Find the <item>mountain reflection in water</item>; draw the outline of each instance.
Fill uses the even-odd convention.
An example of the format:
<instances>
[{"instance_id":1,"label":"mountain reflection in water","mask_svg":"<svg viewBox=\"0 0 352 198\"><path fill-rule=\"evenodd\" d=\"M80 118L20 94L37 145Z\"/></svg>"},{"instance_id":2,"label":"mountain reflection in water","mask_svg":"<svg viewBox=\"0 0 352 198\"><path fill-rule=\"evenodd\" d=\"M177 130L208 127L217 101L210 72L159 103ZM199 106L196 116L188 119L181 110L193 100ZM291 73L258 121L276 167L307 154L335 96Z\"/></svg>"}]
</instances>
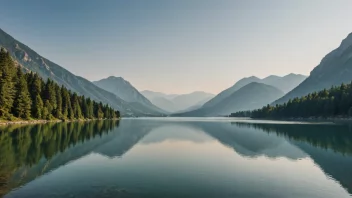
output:
<instances>
[{"instance_id":1,"label":"mountain reflection in water","mask_svg":"<svg viewBox=\"0 0 352 198\"><path fill-rule=\"evenodd\" d=\"M267 175L276 170L268 168L266 172L254 172L243 167L243 171L249 171L246 176L234 169L241 157L243 162L256 166L262 164L265 169L267 163L273 163L279 167L282 159L298 162L303 159L310 159L306 162L312 161L326 175L348 191L344 192L331 185L326 187L332 192L336 191L347 198L352 191L352 134L349 125L335 125L276 123L198 121L191 121L160 119L124 119L120 121L109 121L79 122L21 126L12 126L1 128L0 139L0 196L11 197L26 195L45 195L46 191L34 187L36 182L48 177L57 170L69 168L73 164L86 160L94 160L89 163L97 164L95 171L111 171L119 167L124 170L120 175L124 179L118 182L116 177L106 178L95 177L98 183L104 186L120 182L128 186L128 190L103 190L106 196L118 195L122 197L146 196L155 197L176 197L181 195L185 197L201 197L207 194L211 197L240 195L244 197L255 197L262 192L263 197L280 197L282 192L263 192L267 183L261 182L261 178L271 178L275 176ZM326 193L322 187L320 194L314 194L316 185L308 183L299 189L290 189L292 194L286 194L288 198L298 195L310 195L314 197L324 197ZM233 176L242 177L242 182L251 179L251 174L257 177L256 189L246 191L247 185L242 191L238 189L245 184L231 177ZM65 187L66 191L78 197L90 197L77 187L73 190ZM195 174L196 171L201 171L194 176L194 181L190 180L183 185L180 181L184 179L179 177L189 174ZM101 163L108 163L108 159L113 160L117 159L118 164L110 167ZM143 175L148 178L137 181L134 174ZM215 159L227 161L234 160L226 164L219 164ZM203 183L212 177L219 182L215 184L210 181ZM230 148L238 157L232 155L224 148ZM146 184L147 181L160 187L152 187ZM98 195L101 191L91 192L91 196ZM273 178L276 182L280 185L280 178ZM158 176L153 173L157 170L161 172ZM221 184L220 175L226 183ZM322 181L322 186L328 181ZM208 156L203 154L207 150ZM86 171L88 175L94 173ZM49 181L55 181L54 177ZM164 180L168 182L159 183ZM213 171L209 172L212 166Z\"/></svg>"}]
</instances>

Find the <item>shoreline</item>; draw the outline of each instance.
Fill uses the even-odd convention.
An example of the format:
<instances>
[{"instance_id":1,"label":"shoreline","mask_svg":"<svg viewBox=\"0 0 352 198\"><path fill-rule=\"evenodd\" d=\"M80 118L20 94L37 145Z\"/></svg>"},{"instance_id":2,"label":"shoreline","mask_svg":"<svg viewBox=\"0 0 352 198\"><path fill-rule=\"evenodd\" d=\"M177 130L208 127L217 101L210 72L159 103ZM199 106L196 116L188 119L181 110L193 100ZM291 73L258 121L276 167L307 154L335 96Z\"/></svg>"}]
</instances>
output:
<instances>
[{"instance_id":1,"label":"shoreline","mask_svg":"<svg viewBox=\"0 0 352 198\"><path fill-rule=\"evenodd\" d=\"M11 121L1 120L0 122L0 126L14 125L18 125L35 124L41 124L52 123L56 123L67 122L65 123L74 122L84 122L89 121L106 120L119 120L122 118L118 118L114 119L86 119L68 120L23 120Z\"/></svg>"},{"instance_id":2,"label":"shoreline","mask_svg":"<svg viewBox=\"0 0 352 198\"><path fill-rule=\"evenodd\" d=\"M341 123L352 123L352 117L335 117L323 118L319 117L303 118L260 118L242 117L230 117L233 118L247 118L253 120L264 120L281 121L294 121L311 122L324 122Z\"/></svg>"}]
</instances>

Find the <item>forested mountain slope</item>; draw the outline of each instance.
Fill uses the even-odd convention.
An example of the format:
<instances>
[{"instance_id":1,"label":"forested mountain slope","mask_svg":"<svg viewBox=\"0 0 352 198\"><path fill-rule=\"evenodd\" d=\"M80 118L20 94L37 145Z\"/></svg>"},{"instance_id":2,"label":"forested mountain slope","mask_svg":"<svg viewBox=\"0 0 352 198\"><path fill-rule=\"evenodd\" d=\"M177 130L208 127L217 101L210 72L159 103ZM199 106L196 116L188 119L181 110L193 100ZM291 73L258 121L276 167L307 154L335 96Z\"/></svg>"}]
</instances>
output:
<instances>
[{"instance_id":1,"label":"forested mountain slope","mask_svg":"<svg viewBox=\"0 0 352 198\"><path fill-rule=\"evenodd\" d=\"M273 103L276 104L282 104L287 101L296 97L300 97L312 92L321 90L325 88L329 88L334 85L339 85L342 83L347 83L351 82L352 78L352 32L341 42L340 46L325 56L321 61L319 65L312 70L309 77L298 86L283 97Z\"/></svg>"},{"instance_id":2,"label":"forested mountain slope","mask_svg":"<svg viewBox=\"0 0 352 198\"><path fill-rule=\"evenodd\" d=\"M113 94L98 87L91 82L81 77L75 75L71 73L67 70L60 66L41 56L29 47L18 41L2 30L0 28L0 46L4 47L9 52L16 62L28 70L32 71L40 75L44 80L49 78L60 85L63 85L70 90L77 93L79 95L83 95L97 101L100 101L104 103L108 103L110 105L114 108L120 110L122 114L149 114L149 112L144 112L140 110L135 108L127 102Z\"/></svg>"}]
</instances>

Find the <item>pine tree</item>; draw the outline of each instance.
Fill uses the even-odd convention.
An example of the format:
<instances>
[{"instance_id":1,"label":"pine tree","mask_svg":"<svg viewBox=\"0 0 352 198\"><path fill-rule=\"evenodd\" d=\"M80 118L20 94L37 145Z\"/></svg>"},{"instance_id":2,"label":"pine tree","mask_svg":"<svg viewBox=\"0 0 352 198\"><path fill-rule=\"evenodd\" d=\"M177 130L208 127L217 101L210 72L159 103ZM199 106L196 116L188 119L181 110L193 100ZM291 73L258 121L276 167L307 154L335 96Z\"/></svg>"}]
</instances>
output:
<instances>
[{"instance_id":1,"label":"pine tree","mask_svg":"<svg viewBox=\"0 0 352 198\"><path fill-rule=\"evenodd\" d=\"M110 106L106 105L104 107L104 118L110 118L110 114L109 107Z\"/></svg>"},{"instance_id":2,"label":"pine tree","mask_svg":"<svg viewBox=\"0 0 352 198\"><path fill-rule=\"evenodd\" d=\"M48 120L52 119L52 117L51 112L50 114L52 108L50 103L49 100L46 100L44 104L43 112L42 114L43 118Z\"/></svg>"},{"instance_id":3,"label":"pine tree","mask_svg":"<svg viewBox=\"0 0 352 198\"><path fill-rule=\"evenodd\" d=\"M55 87L56 103L57 103L55 111L55 117L59 119L63 119L62 112L62 97L60 87L57 85L53 86Z\"/></svg>"},{"instance_id":4,"label":"pine tree","mask_svg":"<svg viewBox=\"0 0 352 198\"><path fill-rule=\"evenodd\" d=\"M8 52L6 52L4 48L1 48L0 53L0 75L1 73L0 80L0 116L9 116L9 114L11 110L13 105L15 92L14 89L16 70L14 64L10 55Z\"/></svg>"},{"instance_id":5,"label":"pine tree","mask_svg":"<svg viewBox=\"0 0 352 198\"><path fill-rule=\"evenodd\" d=\"M78 94L74 93L73 94L71 97L71 101L72 109L74 114L74 118L78 119L82 118L82 113L81 108L79 104L79 100L77 95Z\"/></svg>"},{"instance_id":6,"label":"pine tree","mask_svg":"<svg viewBox=\"0 0 352 198\"><path fill-rule=\"evenodd\" d=\"M27 83L23 74L20 67L19 66L17 73L17 83L15 87L16 92L15 97L13 110L13 114L17 117L27 119L29 119L31 114L31 105L32 103L29 92L28 91Z\"/></svg>"},{"instance_id":7,"label":"pine tree","mask_svg":"<svg viewBox=\"0 0 352 198\"><path fill-rule=\"evenodd\" d=\"M89 97L87 100L87 105L88 117L86 118L93 119L94 117L94 107L93 102Z\"/></svg>"},{"instance_id":8,"label":"pine tree","mask_svg":"<svg viewBox=\"0 0 352 198\"><path fill-rule=\"evenodd\" d=\"M56 94L53 81L49 79L48 79L45 85L43 96L43 100L46 102L47 100L50 104L50 109L48 106L47 108L49 112L51 115L55 113L54 110L56 110L57 104L56 98Z\"/></svg>"},{"instance_id":9,"label":"pine tree","mask_svg":"<svg viewBox=\"0 0 352 198\"><path fill-rule=\"evenodd\" d=\"M42 87L43 82L42 81L38 74L32 74L32 79L28 87L29 87L32 101L32 106L31 111L32 117L39 119L42 119L43 107L43 101L41 97Z\"/></svg>"},{"instance_id":10,"label":"pine tree","mask_svg":"<svg viewBox=\"0 0 352 198\"><path fill-rule=\"evenodd\" d=\"M63 85L60 90L60 92L62 96L62 115L63 119L67 119L68 117L68 109L71 108L70 98L67 90Z\"/></svg>"},{"instance_id":11,"label":"pine tree","mask_svg":"<svg viewBox=\"0 0 352 198\"><path fill-rule=\"evenodd\" d=\"M36 118L37 119L41 119L45 118L43 114L43 102L40 96L41 95L37 95L33 102L32 109L32 117Z\"/></svg>"},{"instance_id":12,"label":"pine tree","mask_svg":"<svg viewBox=\"0 0 352 198\"><path fill-rule=\"evenodd\" d=\"M100 119L102 119L104 116L104 114L102 110L102 105L101 101L100 103L95 103L94 101L94 117Z\"/></svg>"},{"instance_id":13,"label":"pine tree","mask_svg":"<svg viewBox=\"0 0 352 198\"><path fill-rule=\"evenodd\" d=\"M82 113L84 118L89 118L89 113L87 101L84 96L82 96L81 101L81 105Z\"/></svg>"}]
</instances>

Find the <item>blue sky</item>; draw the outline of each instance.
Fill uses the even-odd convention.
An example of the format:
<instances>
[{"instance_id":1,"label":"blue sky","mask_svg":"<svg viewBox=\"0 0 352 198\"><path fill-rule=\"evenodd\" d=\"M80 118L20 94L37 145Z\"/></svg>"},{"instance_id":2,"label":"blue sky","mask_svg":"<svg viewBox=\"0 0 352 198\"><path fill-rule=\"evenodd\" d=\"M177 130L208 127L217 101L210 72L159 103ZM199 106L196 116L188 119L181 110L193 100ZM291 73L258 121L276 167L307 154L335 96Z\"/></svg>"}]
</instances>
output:
<instances>
[{"instance_id":1,"label":"blue sky","mask_svg":"<svg viewBox=\"0 0 352 198\"><path fill-rule=\"evenodd\" d=\"M140 90L145 89L170 93L185 93L195 91L204 91L216 93L232 85L241 78L254 75L260 77L271 75L284 75L290 73L308 74L319 63L323 56L338 46L342 40L352 31L352 0L268 0L264 1L258 0L239 1L235 0L114 0L97 1L89 0L64 0L58 1L28 0L2 0L0 10L0 28L29 46L43 56L57 63L75 74L91 80L96 80L110 76L122 76Z\"/></svg>"}]
</instances>

